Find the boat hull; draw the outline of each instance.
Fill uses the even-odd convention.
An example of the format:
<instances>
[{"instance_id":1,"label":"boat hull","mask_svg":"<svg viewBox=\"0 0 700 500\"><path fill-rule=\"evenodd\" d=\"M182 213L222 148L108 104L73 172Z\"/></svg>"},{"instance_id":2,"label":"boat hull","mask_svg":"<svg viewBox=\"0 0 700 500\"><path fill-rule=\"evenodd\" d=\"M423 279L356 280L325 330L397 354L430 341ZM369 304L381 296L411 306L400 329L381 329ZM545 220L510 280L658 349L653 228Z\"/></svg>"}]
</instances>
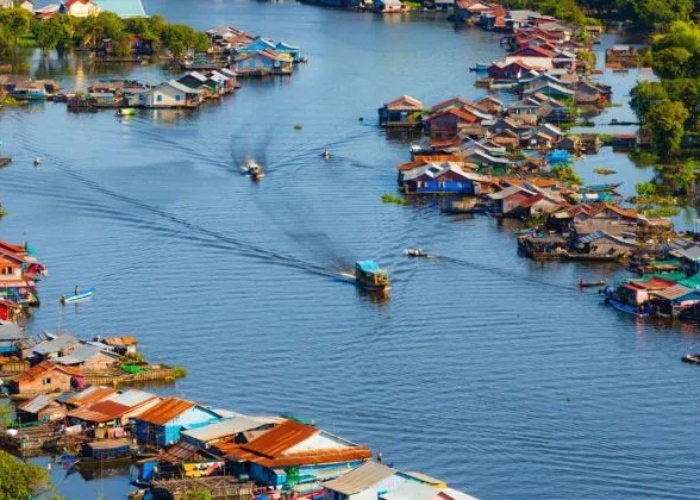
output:
<instances>
[{"instance_id":1,"label":"boat hull","mask_svg":"<svg viewBox=\"0 0 700 500\"><path fill-rule=\"evenodd\" d=\"M650 316L649 311L645 309L640 310L639 307L631 306L615 299L610 297L609 296L606 300L607 303L617 310L640 318L645 318Z\"/></svg>"}]
</instances>

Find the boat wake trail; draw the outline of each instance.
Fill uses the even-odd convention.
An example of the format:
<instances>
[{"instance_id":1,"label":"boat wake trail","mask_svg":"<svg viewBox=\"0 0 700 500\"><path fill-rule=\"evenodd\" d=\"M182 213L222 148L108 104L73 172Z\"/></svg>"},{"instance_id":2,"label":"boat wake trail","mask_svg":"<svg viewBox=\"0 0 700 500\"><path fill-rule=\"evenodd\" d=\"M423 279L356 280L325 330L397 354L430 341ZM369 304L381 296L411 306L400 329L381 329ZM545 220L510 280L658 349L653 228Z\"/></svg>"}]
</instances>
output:
<instances>
[{"instance_id":1,"label":"boat wake trail","mask_svg":"<svg viewBox=\"0 0 700 500\"><path fill-rule=\"evenodd\" d=\"M523 282L529 282L535 284L579 294L581 293L577 288L547 281L520 274L514 274L511 270L480 264L465 260L447 256L430 254L441 261L494 274L511 279L515 278Z\"/></svg>"},{"instance_id":2,"label":"boat wake trail","mask_svg":"<svg viewBox=\"0 0 700 500\"><path fill-rule=\"evenodd\" d=\"M187 231L187 241L195 241L209 245L217 249L235 251L248 257L259 259L325 277L339 278L338 269L312 263L296 257L267 249L246 241L209 229L154 206L134 198L112 190L76 171L67 163L52 155L41 152L41 154L67 176L101 194L146 212ZM183 236L178 231L170 231L171 236ZM32 154L40 154L37 150ZM132 219L136 224L136 218ZM168 228L162 228L165 232Z\"/></svg>"}]
</instances>

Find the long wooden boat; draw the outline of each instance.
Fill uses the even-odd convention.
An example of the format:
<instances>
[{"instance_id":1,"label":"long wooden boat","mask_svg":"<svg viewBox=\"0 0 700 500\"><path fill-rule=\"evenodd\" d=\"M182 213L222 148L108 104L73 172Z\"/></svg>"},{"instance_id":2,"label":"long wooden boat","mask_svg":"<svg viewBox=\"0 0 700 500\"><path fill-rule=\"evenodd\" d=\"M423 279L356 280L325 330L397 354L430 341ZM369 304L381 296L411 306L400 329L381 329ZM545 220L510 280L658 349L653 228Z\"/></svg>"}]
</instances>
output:
<instances>
[{"instance_id":1,"label":"long wooden boat","mask_svg":"<svg viewBox=\"0 0 700 500\"><path fill-rule=\"evenodd\" d=\"M582 192L594 193L598 193L613 192L623 184L621 183L609 183L611 184L606 184L592 185L582 188Z\"/></svg>"},{"instance_id":2,"label":"long wooden boat","mask_svg":"<svg viewBox=\"0 0 700 500\"><path fill-rule=\"evenodd\" d=\"M387 291L391 289L388 271L382 268L374 261L358 261L355 265L355 271L354 275L349 273L340 273L341 277L353 282L360 288L371 291Z\"/></svg>"},{"instance_id":3,"label":"long wooden boat","mask_svg":"<svg viewBox=\"0 0 700 500\"><path fill-rule=\"evenodd\" d=\"M63 303L71 303L81 301L90 298L95 293L95 288L89 288L76 294L68 296L62 296L60 300L62 304Z\"/></svg>"}]
</instances>

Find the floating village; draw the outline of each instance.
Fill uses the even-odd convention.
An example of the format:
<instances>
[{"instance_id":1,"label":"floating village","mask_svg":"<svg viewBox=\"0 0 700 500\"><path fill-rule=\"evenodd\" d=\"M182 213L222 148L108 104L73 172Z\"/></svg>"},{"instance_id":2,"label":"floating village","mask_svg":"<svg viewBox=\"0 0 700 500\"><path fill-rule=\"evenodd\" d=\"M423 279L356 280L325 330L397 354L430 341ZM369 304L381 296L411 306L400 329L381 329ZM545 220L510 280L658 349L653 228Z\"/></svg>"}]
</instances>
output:
<instances>
[{"instance_id":1,"label":"floating village","mask_svg":"<svg viewBox=\"0 0 700 500\"><path fill-rule=\"evenodd\" d=\"M404 94L379 108L379 124L390 133L416 137L405 162L396 169L400 197L388 196L388 201L431 199L439 211L522 221L517 234L517 252L536 261L580 261L618 263L634 275L618 283L578 281L571 286L595 289L610 307L637 317L657 316L681 320L700 320L700 234L678 233L669 219L646 216L635 200L626 200L616 192L620 184L581 185L571 165L575 158L596 155L603 144L627 151L645 145L635 133L602 137L596 133L572 134L565 131L579 120L579 109L600 113L613 99L611 88L597 81L594 66L586 56L601 34L599 27L586 28L591 42L580 42L576 29L552 17L475 0L434 1L434 9L451 13L455 19L502 33L504 60L476 65L477 86L510 92L511 102L489 96L477 101L456 97L431 106ZM423 473L396 469L379 452L325 431L315 421L289 415L246 415L211 404L150 393L142 385L151 382L171 382L186 375L186 369L146 361L135 336L83 337L64 331L29 334L23 325L40 303L37 285L49 273L30 245L0 241L1 278L0 290L0 373L3 395L13 403L13 419L0 427L0 444L23 456L50 454L58 465L87 477L108 469L133 466L138 471L132 496L177 499L205 490L214 499L295 498L410 500L469 500L473 497ZM299 47L251 35L227 25L207 31L209 50L168 61L183 75L156 85L128 80L93 81L85 90L62 91L58 82L0 74L0 91L19 101L52 101L66 104L69 111L112 109L121 117L137 113L139 108L193 108L236 92L241 78L291 75L296 64L307 62ZM387 294L391 286L389 272L370 260L357 262L354 271L337 276L373 293ZM91 54L97 61L145 63L153 56L153 47L136 36L128 62L111 55L110 40L103 40ZM103 2L71 0L37 9L28 1L21 3L40 19L98 9ZM638 65L638 53L628 46L609 48L605 63L618 72ZM382 0L370 4L344 5L389 13L410 10L399 0ZM65 305L89 301L97 290L77 288L55 299ZM419 248L406 249L408 258L437 257ZM245 166L254 180L263 177L259 164ZM682 360L700 364L700 357L689 355Z\"/></svg>"}]
</instances>

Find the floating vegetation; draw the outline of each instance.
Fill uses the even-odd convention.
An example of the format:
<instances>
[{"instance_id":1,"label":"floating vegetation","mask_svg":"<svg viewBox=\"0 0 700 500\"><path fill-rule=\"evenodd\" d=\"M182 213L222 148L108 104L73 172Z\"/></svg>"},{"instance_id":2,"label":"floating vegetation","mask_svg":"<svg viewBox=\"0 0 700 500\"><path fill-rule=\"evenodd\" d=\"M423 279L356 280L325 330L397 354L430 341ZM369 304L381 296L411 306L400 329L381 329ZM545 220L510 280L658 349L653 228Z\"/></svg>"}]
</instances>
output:
<instances>
[{"instance_id":1,"label":"floating vegetation","mask_svg":"<svg viewBox=\"0 0 700 500\"><path fill-rule=\"evenodd\" d=\"M178 379L186 377L188 372L186 368L178 366L174 366L176 367L173 367L173 374L175 379Z\"/></svg>"},{"instance_id":2,"label":"floating vegetation","mask_svg":"<svg viewBox=\"0 0 700 500\"><path fill-rule=\"evenodd\" d=\"M293 128L297 131L301 131L303 128L304 127L300 124L295 124Z\"/></svg>"},{"instance_id":3,"label":"floating vegetation","mask_svg":"<svg viewBox=\"0 0 700 500\"><path fill-rule=\"evenodd\" d=\"M617 171L611 169L601 168L596 168L592 170L594 171L593 172L600 175L612 175L617 173Z\"/></svg>"},{"instance_id":4,"label":"floating vegetation","mask_svg":"<svg viewBox=\"0 0 700 500\"><path fill-rule=\"evenodd\" d=\"M680 214L680 209L676 207L672 206L661 206L659 207L655 207L647 208L643 209L644 215L651 218L657 218L672 217L676 216Z\"/></svg>"},{"instance_id":5,"label":"floating vegetation","mask_svg":"<svg viewBox=\"0 0 700 500\"><path fill-rule=\"evenodd\" d=\"M401 205L405 205L407 202L404 198L394 195L388 193L384 193L381 198L384 203L391 203Z\"/></svg>"}]
</instances>

